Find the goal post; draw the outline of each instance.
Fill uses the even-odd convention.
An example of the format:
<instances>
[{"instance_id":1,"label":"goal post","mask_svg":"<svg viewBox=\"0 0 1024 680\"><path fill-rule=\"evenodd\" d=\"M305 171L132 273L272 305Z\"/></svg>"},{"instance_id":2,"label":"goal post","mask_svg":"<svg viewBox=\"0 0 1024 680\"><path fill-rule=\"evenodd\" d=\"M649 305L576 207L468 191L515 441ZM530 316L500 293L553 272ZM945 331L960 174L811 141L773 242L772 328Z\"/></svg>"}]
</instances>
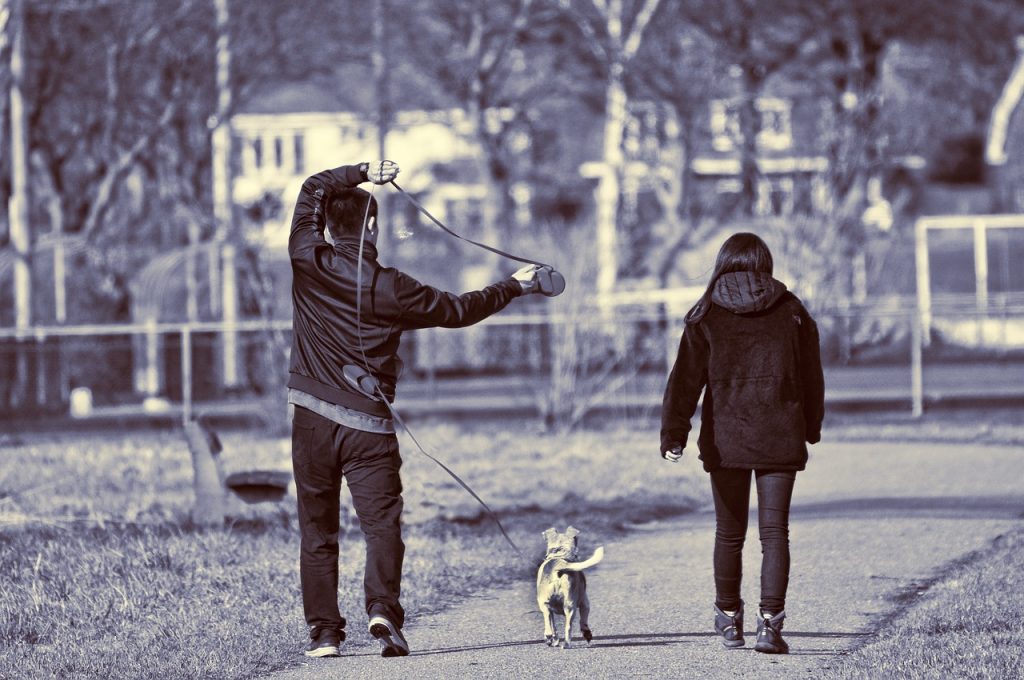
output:
<instances>
[{"instance_id":1,"label":"goal post","mask_svg":"<svg viewBox=\"0 0 1024 680\"><path fill-rule=\"evenodd\" d=\"M922 328L922 340L925 345L929 344L935 298L933 291L934 280L929 249L929 233L934 232L969 231L973 266L973 302L977 313L982 316L989 310L992 288L990 278L989 254L991 245L989 235L992 230L1021 230L1019 247L1024 253L1024 214L995 214L991 215L953 215L920 217L915 224L915 250L917 310ZM1019 295L1024 302L1024 284L1017 288L1011 284L1001 286L1004 299ZM948 297L963 300L971 295L971 291L964 290L950 293ZM1009 262L1000 269L1006 269L1004 275L1008 276L1011 269ZM956 272L946 271L946 275L956 280Z\"/></svg>"},{"instance_id":2,"label":"goal post","mask_svg":"<svg viewBox=\"0 0 1024 680\"><path fill-rule=\"evenodd\" d=\"M1004 343L1008 335L1006 317L1007 310L1024 311L1024 276L1019 263L1024 261L1024 214L992 214L988 215L953 215L920 217L915 224L916 308L911 319L911 374L912 410L915 418L923 413L923 348L930 344L935 310L964 313L966 307L975 317L979 346L987 343L985 327L992 312L1000 312ZM929 236L933 233L945 235L945 262L939 263L934 278ZM936 294L933 289L937 280L947 289ZM996 229L1003 242L995 242L989 237ZM995 292L992 277L994 269L997 283ZM993 298L997 298L1001 304L993 307ZM996 261L989 262L993 254Z\"/></svg>"}]
</instances>

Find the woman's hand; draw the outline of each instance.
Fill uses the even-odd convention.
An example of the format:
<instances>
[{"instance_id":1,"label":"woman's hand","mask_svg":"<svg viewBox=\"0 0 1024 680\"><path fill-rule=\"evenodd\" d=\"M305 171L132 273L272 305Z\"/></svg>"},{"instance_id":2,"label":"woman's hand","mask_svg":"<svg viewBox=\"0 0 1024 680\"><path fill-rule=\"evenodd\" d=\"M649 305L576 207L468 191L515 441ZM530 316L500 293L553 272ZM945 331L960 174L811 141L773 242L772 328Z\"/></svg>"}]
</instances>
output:
<instances>
[{"instance_id":1,"label":"woman's hand","mask_svg":"<svg viewBox=\"0 0 1024 680\"><path fill-rule=\"evenodd\" d=\"M677 462L683 457L684 451L682 446L677 445L666 451L662 451L662 456L665 460L673 463Z\"/></svg>"}]
</instances>

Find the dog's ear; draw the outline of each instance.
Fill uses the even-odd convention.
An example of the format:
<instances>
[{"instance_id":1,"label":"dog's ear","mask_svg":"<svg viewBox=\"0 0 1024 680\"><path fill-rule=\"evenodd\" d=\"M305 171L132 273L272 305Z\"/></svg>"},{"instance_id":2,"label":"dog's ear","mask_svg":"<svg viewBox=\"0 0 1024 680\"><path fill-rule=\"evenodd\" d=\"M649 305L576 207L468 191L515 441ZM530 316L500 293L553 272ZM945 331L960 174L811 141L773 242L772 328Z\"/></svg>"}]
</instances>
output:
<instances>
[{"instance_id":1,"label":"dog's ear","mask_svg":"<svg viewBox=\"0 0 1024 680\"><path fill-rule=\"evenodd\" d=\"M566 534L569 538L573 538L581 533L581 531L572 526L568 526L566 530Z\"/></svg>"},{"instance_id":2,"label":"dog's ear","mask_svg":"<svg viewBox=\"0 0 1024 680\"><path fill-rule=\"evenodd\" d=\"M542 534L549 544L553 538L557 536L557 532L555 528L551 527L544 531Z\"/></svg>"}]
</instances>

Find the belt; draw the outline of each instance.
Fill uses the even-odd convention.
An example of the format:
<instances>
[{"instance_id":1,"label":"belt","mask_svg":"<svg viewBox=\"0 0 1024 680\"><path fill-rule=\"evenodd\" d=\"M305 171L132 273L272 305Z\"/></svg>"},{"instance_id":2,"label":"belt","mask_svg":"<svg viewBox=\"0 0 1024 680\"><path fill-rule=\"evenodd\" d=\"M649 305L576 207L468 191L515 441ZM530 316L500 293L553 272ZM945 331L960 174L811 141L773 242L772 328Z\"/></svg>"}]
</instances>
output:
<instances>
[{"instance_id":1,"label":"belt","mask_svg":"<svg viewBox=\"0 0 1024 680\"><path fill-rule=\"evenodd\" d=\"M288 403L303 407L335 423L360 431L382 434L394 434L396 430L392 419L368 414L324 401L294 388L288 388Z\"/></svg>"}]
</instances>

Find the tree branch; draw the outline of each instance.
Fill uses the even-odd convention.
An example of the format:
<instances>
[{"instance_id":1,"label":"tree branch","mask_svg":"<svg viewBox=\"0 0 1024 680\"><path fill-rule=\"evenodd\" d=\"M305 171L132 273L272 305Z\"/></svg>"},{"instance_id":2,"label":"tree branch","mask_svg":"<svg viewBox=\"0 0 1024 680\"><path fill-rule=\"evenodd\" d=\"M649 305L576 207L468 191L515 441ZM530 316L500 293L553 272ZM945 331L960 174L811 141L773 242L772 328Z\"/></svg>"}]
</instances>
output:
<instances>
[{"instance_id":1,"label":"tree branch","mask_svg":"<svg viewBox=\"0 0 1024 680\"><path fill-rule=\"evenodd\" d=\"M511 24L503 33L501 39L481 56L480 63L480 70L486 80L506 55L516 36L526 25L533 0L520 0L519 5Z\"/></svg>"},{"instance_id":2,"label":"tree branch","mask_svg":"<svg viewBox=\"0 0 1024 680\"><path fill-rule=\"evenodd\" d=\"M177 107L177 100L180 93L180 85L175 85L158 120L128 148L123 150L113 162L107 166L103 176L96 189L94 199L90 205L80 233L88 239L95 231L112 198L117 182L135 163L139 155L149 147L152 139L170 123Z\"/></svg>"},{"instance_id":3,"label":"tree branch","mask_svg":"<svg viewBox=\"0 0 1024 680\"><path fill-rule=\"evenodd\" d=\"M607 64L610 60L610 56L607 49L603 44L590 22L576 11L572 7L571 0L559 0L561 6L576 24L583 34L584 40L587 46L591 51L596 60L602 65Z\"/></svg>"},{"instance_id":4,"label":"tree branch","mask_svg":"<svg viewBox=\"0 0 1024 680\"><path fill-rule=\"evenodd\" d=\"M661 0L645 0L643 7L637 14L622 49L623 60L629 61L638 51L642 41L643 33L657 10Z\"/></svg>"}]
</instances>

